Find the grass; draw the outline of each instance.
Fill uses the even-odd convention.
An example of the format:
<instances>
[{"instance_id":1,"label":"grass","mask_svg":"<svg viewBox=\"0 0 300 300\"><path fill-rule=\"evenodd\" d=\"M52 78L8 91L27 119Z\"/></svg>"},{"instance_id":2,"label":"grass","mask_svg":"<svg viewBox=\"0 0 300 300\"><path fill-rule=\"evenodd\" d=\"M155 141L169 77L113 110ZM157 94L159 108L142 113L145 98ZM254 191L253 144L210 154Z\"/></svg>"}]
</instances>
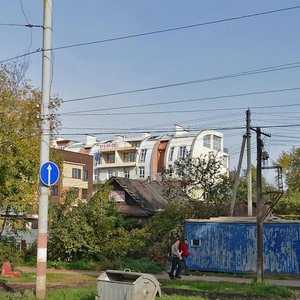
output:
<instances>
[{"instance_id":1,"label":"grass","mask_svg":"<svg viewBox=\"0 0 300 300\"><path fill-rule=\"evenodd\" d=\"M95 300L96 291L95 289L87 288L76 289L72 288L73 289L59 289L51 290L47 291L46 300L71 300L69 299L76 300ZM15 300L19 299L26 300L34 300L36 299L31 292L27 291L27 292L11 294L13 293L0 293L0 300ZM189 297L173 295L164 295L161 297L156 299L163 300L205 300L205 298L199 297Z\"/></svg>"},{"instance_id":2,"label":"grass","mask_svg":"<svg viewBox=\"0 0 300 300\"><path fill-rule=\"evenodd\" d=\"M161 283L161 289L167 288L192 291L197 291L201 293L213 294L212 293L228 294L229 300L231 295L245 295L255 297L262 297L272 299L289 299L293 294L293 290L284 287L272 286L264 283L240 284L236 283L216 282L188 281L178 280L180 281L164 280ZM47 273L47 283L49 287L47 289L47 299L51 300L58 299L63 299L86 300L95 299L96 289L96 279L92 276L77 274L69 274ZM20 278L0 277L0 282L6 282L12 285L32 289L35 285L36 276L35 273L23 273ZM27 292L9 293L0 293L0 300L14 300L18 299L31 300L35 299L31 291L25 291ZM157 299L166 300L203 300L206 298L197 297L177 295L174 294L169 296L165 295L161 298ZM62 288L51 289L51 285L53 287L57 286Z\"/></svg>"},{"instance_id":3,"label":"grass","mask_svg":"<svg viewBox=\"0 0 300 300\"><path fill-rule=\"evenodd\" d=\"M47 276L47 284L54 285L71 285L82 284L94 286L96 281L95 277L86 275L78 274L64 274L52 273L48 273ZM36 273L23 273L20 278L6 277L0 276L0 282L5 282L14 285L26 285L35 284L36 282Z\"/></svg>"},{"instance_id":4,"label":"grass","mask_svg":"<svg viewBox=\"0 0 300 300\"><path fill-rule=\"evenodd\" d=\"M72 270L91 270L96 271L110 269L123 269L128 268L135 272L152 273L160 273L164 270L161 265L148 258L133 259L127 258L123 258L123 259L111 261L107 260L102 261L82 260L77 261L73 262L55 261L47 261L47 268L61 269ZM29 266L34 267L36 263L27 262L29 263L24 263L24 266Z\"/></svg>"},{"instance_id":5,"label":"grass","mask_svg":"<svg viewBox=\"0 0 300 300\"><path fill-rule=\"evenodd\" d=\"M170 288L188 290L211 293L241 294L252 296L259 296L268 298L273 299L280 298L288 298L293 295L293 291L285 287L273 286L263 283L242 284L221 282L216 283L212 282L190 281L174 281L166 280L162 282L162 288Z\"/></svg>"}]
</instances>

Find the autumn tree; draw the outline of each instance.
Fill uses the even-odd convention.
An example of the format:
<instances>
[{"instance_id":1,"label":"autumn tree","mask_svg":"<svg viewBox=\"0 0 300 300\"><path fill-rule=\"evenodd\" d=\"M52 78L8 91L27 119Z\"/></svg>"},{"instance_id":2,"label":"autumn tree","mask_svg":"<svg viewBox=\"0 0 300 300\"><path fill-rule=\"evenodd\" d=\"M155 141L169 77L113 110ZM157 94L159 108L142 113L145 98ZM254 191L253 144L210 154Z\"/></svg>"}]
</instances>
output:
<instances>
[{"instance_id":1,"label":"autumn tree","mask_svg":"<svg viewBox=\"0 0 300 300\"><path fill-rule=\"evenodd\" d=\"M39 160L40 134L40 123L38 118L40 111L39 105L41 97L40 91L32 86L29 81L24 79L24 71L20 65L15 64L8 66L3 64L0 68L0 210L2 214L6 216L4 220L0 225L0 237L8 220L18 220L18 228L22 227L19 216L26 214L36 212ZM56 99L52 102L56 106L60 100ZM9 222L13 225L17 223L15 222Z\"/></svg>"},{"instance_id":2,"label":"autumn tree","mask_svg":"<svg viewBox=\"0 0 300 300\"><path fill-rule=\"evenodd\" d=\"M278 164L282 166L283 170L284 177L287 190L282 201L281 201L276 209L277 213L283 214L294 215L300 215L300 148L294 148L289 151L285 152L281 154L277 162Z\"/></svg>"}]
</instances>

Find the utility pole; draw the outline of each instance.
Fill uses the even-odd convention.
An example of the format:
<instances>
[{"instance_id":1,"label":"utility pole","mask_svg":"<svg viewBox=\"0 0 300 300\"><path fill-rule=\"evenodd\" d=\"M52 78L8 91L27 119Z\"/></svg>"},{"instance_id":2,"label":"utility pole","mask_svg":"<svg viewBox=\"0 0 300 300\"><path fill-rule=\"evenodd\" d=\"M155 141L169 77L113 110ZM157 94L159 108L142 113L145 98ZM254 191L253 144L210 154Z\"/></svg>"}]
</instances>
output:
<instances>
[{"instance_id":1,"label":"utility pole","mask_svg":"<svg viewBox=\"0 0 300 300\"><path fill-rule=\"evenodd\" d=\"M243 158L245 146L247 135L244 135L243 138L242 143L239 160L237 169L235 179L235 181L233 189L231 204L230 209L230 216L233 216L236 199L237 191L240 180L240 174Z\"/></svg>"},{"instance_id":2,"label":"utility pole","mask_svg":"<svg viewBox=\"0 0 300 300\"><path fill-rule=\"evenodd\" d=\"M263 157L263 153L262 150L263 146L263 142L261 138L261 134L270 138L270 134L262 133L260 126L252 130L256 131L257 137L257 177L256 175L257 184L256 188L257 192L256 198L257 220L257 282L262 282L264 279L264 261L263 254L264 250L263 231L263 223L265 218L267 214L264 215L262 210L263 208L263 201L262 194L263 196L262 187L262 159L268 159L268 155ZM277 201L278 201L282 194L280 192L280 196Z\"/></svg>"},{"instance_id":3,"label":"utility pole","mask_svg":"<svg viewBox=\"0 0 300 300\"><path fill-rule=\"evenodd\" d=\"M252 183L251 164L251 121L250 116L251 118L251 113L249 109L246 112L246 126L247 146L247 193L248 213L248 217L252 217Z\"/></svg>"},{"instance_id":4,"label":"utility pole","mask_svg":"<svg viewBox=\"0 0 300 300\"><path fill-rule=\"evenodd\" d=\"M263 280L263 272L264 268L263 261L263 229L262 206L262 163L261 165L262 157L262 147L261 132L261 128L258 127L256 130L257 138L257 178L256 176L257 182L257 189L256 193L257 193L256 199L257 219L257 282L262 282Z\"/></svg>"},{"instance_id":5,"label":"utility pole","mask_svg":"<svg viewBox=\"0 0 300 300\"><path fill-rule=\"evenodd\" d=\"M52 0L44 0L44 10L43 33L42 69L42 89L41 112L41 133L40 156L40 166L49 161L50 143L50 123L49 104L51 80L51 69L52 53L50 49L52 48ZM37 263L36 286L36 298L43 300L46 296L46 274L48 227L48 209L49 187L44 185L40 182L39 187L39 204L38 227Z\"/></svg>"}]
</instances>

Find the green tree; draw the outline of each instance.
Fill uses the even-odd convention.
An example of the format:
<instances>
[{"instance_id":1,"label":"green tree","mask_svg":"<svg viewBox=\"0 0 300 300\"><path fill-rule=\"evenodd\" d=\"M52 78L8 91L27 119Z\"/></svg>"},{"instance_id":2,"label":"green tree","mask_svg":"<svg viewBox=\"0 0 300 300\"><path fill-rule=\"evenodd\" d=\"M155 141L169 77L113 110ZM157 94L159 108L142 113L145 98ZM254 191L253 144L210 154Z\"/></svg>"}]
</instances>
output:
<instances>
[{"instance_id":1,"label":"green tree","mask_svg":"<svg viewBox=\"0 0 300 300\"><path fill-rule=\"evenodd\" d=\"M283 170L283 173L285 177L285 182L288 188L288 191L293 192L300 192L300 148L294 148L287 152L283 152L280 156L278 160L278 163L282 166Z\"/></svg>"},{"instance_id":2,"label":"green tree","mask_svg":"<svg viewBox=\"0 0 300 300\"><path fill-rule=\"evenodd\" d=\"M237 202L246 202L247 200L247 170L243 170L241 175L239 184L237 192L237 196L236 198ZM278 187L276 187L271 184L267 181L266 177L262 176L262 182L263 198L264 202L272 202L272 198L268 193L269 191L273 191L278 190ZM251 167L252 188L252 201L256 203L256 179L257 173L256 168L253 164Z\"/></svg>"},{"instance_id":3,"label":"green tree","mask_svg":"<svg viewBox=\"0 0 300 300\"><path fill-rule=\"evenodd\" d=\"M41 95L40 91L32 87L29 81L24 80L24 71L20 65L1 65L0 68L0 210L6 217L0 228L0 237L9 218L12 221L17 220L18 229L22 228L20 221L25 213L29 213L36 212L37 206L37 189L38 185L39 153L40 137L39 106ZM59 103L59 99L54 99L53 104L55 106ZM14 225L17 222L9 222Z\"/></svg>"},{"instance_id":4,"label":"green tree","mask_svg":"<svg viewBox=\"0 0 300 300\"><path fill-rule=\"evenodd\" d=\"M88 203L80 203L76 206L73 205L77 201L76 196L71 190L67 192L65 200L63 204L58 204L53 208L49 242L49 258L55 260L61 260L98 259L104 258L111 260L137 254L143 249L149 236L144 229L136 229L126 230L126 221L121 214L116 211L114 203L108 202L109 187L104 185L93 197Z\"/></svg>"},{"instance_id":5,"label":"green tree","mask_svg":"<svg viewBox=\"0 0 300 300\"><path fill-rule=\"evenodd\" d=\"M164 181L165 196L168 197L170 201L188 201L191 203L196 203L200 201L204 201L205 205L209 205L212 210L213 208L212 214L216 214L219 215L223 213L225 208L229 205L231 193L231 183L228 174L224 172L220 158L214 153L210 152L209 154L196 157L192 157L190 153L183 159L175 161L173 169L166 172L163 177Z\"/></svg>"},{"instance_id":6,"label":"green tree","mask_svg":"<svg viewBox=\"0 0 300 300\"><path fill-rule=\"evenodd\" d=\"M295 218L299 218L300 212L300 148L294 148L287 152L283 152L278 159L277 163L282 166L286 187L287 185L287 190L283 198L279 203L275 210L278 214L289 215L296 215Z\"/></svg>"}]
</instances>

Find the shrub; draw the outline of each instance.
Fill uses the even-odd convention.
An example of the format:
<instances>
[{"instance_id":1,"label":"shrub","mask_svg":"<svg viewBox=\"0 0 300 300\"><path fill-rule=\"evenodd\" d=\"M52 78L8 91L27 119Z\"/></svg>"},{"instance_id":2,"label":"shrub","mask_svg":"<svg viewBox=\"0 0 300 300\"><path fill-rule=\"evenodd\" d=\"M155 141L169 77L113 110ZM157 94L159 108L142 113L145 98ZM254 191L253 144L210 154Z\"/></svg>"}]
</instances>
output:
<instances>
[{"instance_id":1,"label":"shrub","mask_svg":"<svg viewBox=\"0 0 300 300\"><path fill-rule=\"evenodd\" d=\"M1 237L0 240L0 264L2 265L3 262L7 260L11 262L12 265L17 265L20 261L20 253L17 251L15 241L13 238Z\"/></svg>"}]
</instances>

